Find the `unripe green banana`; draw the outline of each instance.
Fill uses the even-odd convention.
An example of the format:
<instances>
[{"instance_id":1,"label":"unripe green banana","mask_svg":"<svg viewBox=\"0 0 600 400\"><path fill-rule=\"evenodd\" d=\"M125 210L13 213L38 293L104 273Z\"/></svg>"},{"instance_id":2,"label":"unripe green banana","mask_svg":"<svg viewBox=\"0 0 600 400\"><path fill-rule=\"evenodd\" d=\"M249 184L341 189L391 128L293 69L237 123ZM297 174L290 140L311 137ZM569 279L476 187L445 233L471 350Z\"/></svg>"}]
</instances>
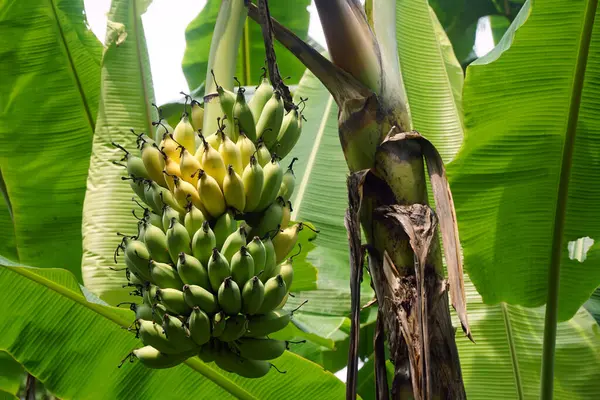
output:
<instances>
[{"instance_id":1,"label":"unripe green banana","mask_svg":"<svg viewBox=\"0 0 600 400\"><path fill-rule=\"evenodd\" d=\"M237 223L235 219L234 215L231 210L227 210L225 214L221 215L217 220L214 227L214 232L216 240L216 247L221 249L225 241L231 234L237 230Z\"/></svg>"},{"instance_id":2,"label":"unripe green banana","mask_svg":"<svg viewBox=\"0 0 600 400\"><path fill-rule=\"evenodd\" d=\"M203 126L204 114L204 110L201 104L195 100L192 100L191 107L191 122L193 127L196 131L201 130Z\"/></svg>"},{"instance_id":3,"label":"unripe green banana","mask_svg":"<svg viewBox=\"0 0 600 400\"><path fill-rule=\"evenodd\" d=\"M257 122L256 129L257 138L262 138L266 146L270 149L276 140L283 120L285 110L284 109L283 99L278 91L275 91L263 109Z\"/></svg>"},{"instance_id":4,"label":"unripe green banana","mask_svg":"<svg viewBox=\"0 0 600 400\"><path fill-rule=\"evenodd\" d=\"M218 301L219 305L224 312L229 315L234 315L238 314L241 310L241 293L239 287L235 281L231 277L227 277L223 282L219 288L218 293Z\"/></svg>"},{"instance_id":5,"label":"unripe green banana","mask_svg":"<svg viewBox=\"0 0 600 400\"><path fill-rule=\"evenodd\" d=\"M301 116L297 109L293 109L285 116L278 134L276 142L273 146L279 156L283 158L291 151L296 144L301 134Z\"/></svg>"},{"instance_id":6,"label":"unripe green banana","mask_svg":"<svg viewBox=\"0 0 600 400\"><path fill-rule=\"evenodd\" d=\"M256 360L271 360L277 358L283 354L287 347L287 342L282 340L269 339L265 338L242 338L235 344L243 357Z\"/></svg>"},{"instance_id":7,"label":"unripe green banana","mask_svg":"<svg viewBox=\"0 0 600 400\"><path fill-rule=\"evenodd\" d=\"M169 189L164 188L160 186L154 182L149 184L153 198L154 203L159 209L156 213L160 213L163 209L165 205L167 205L175 210L179 214L185 213L185 209L178 203L173 195Z\"/></svg>"},{"instance_id":8,"label":"unripe green banana","mask_svg":"<svg viewBox=\"0 0 600 400\"><path fill-rule=\"evenodd\" d=\"M188 324L191 338L197 345L203 345L209 341L211 336L211 323L210 319L206 313L198 307L194 307L190 316L188 320Z\"/></svg>"},{"instance_id":9,"label":"unripe green banana","mask_svg":"<svg viewBox=\"0 0 600 400\"><path fill-rule=\"evenodd\" d=\"M212 323L212 328L211 335L218 338L223 332L225 328L226 322L226 316L223 311L219 312L213 316Z\"/></svg>"},{"instance_id":10,"label":"unripe green banana","mask_svg":"<svg viewBox=\"0 0 600 400\"><path fill-rule=\"evenodd\" d=\"M154 261L155 260L150 260L149 264L150 266L150 275L151 279L155 284L161 288L171 288L180 290L182 288L183 284L177 272L173 267L168 264Z\"/></svg>"},{"instance_id":11,"label":"unripe green banana","mask_svg":"<svg viewBox=\"0 0 600 400\"><path fill-rule=\"evenodd\" d=\"M248 332L244 335L247 337L263 337L285 328L291 319L291 313L278 309L266 313L262 315L256 315L249 318L248 327Z\"/></svg>"},{"instance_id":12,"label":"unripe green banana","mask_svg":"<svg viewBox=\"0 0 600 400\"><path fill-rule=\"evenodd\" d=\"M239 123L240 131L244 132L250 139L254 141L257 139L256 134L256 130L255 121L252 113L247 103L246 102L244 93L245 89L240 86L237 93L236 100L235 104L233 108L233 117L232 121L237 120Z\"/></svg>"},{"instance_id":13,"label":"unripe green banana","mask_svg":"<svg viewBox=\"0 0 600 400\"><path fill-rule=\"evenodd\" d=\"M256 156L257 160L260 165L260 166L264 168L271 160L272 156L269 150L261 139L257 142L256 147Z\"/></svg>"},{"instance_id":14,"label":"unripe green banana","mask_svg":"<svg viewBox=\"0 0 600 400\"><path fill-rule=\"evenodd\" d=\"M247 321L244 315L235 315L230 317L226 321L225 328L221 335L219 336L219 340L223 342L231 342L236 340L240 338L245 334L247 327Z\"/></svg>"},{"instance_id":15,"label":"unripe green banana","mask_svg":"<svg viewBox=\"0 0 600 400\"><path fill-rule=\"evenodd\" d=\"M132 353L143 365L149 368L158 369L170 368L180 364L193 355L188 353L172 354L167 354L163 353L151 346L145 346L141 348L133 350Z\"/></svg>"},{"instance_id":16,"label":"unripe green banana","mask_svg":"<svg viewBox=\"0 0 600 400\"><path fill-rule=\"evenodd\" d=\"M254 121L258 121L265 105L273 95L273 88L266 77L266 72L256 89L254 94L248 103L250 109L253 116Z\"/></svg>"},{"instance_id":17,"label":"unripe green banana","mask_svg":"<svg viewBox=\"0 0 600 400\"><path fill-rule=\"evenodd\" d=\"M294 157L288 167L286 171L283 175L282 182L280 188L277 195L283 197L286 202L290 200L295 188L295 175L293 170L293 166L294 162L298 160L298 158Z\"/></svg>"},{"instance_id":18,"label":"unripe green banana","mask_svg":"<svg viewBox=\"0 0 600 400\"><path fill-rule=\"evenodd\" d=\"M298 240L299 233L304 227L303 223L298 223L279 232L273 239L273 245L275 250L276 258L276 263L278 264L283 261L292 250L296 244Z\"/></svg>"},{"instance_id":19,"label":"unripe green banana","mask_svg":"<svg viewBox=\"0 0 600 400\"><path fill-rule=\"evenodd\" d=\"M254 262L254 270L256 274L257 274L264 270L265 266L266 258L266 251L265 247L263 243L258 236L254 236L254 237L247 246L247 249L251 256Z\"/></svg>"},{"instance_id":20,"label":"unripe green banana","mask_svg":"<svg viewBox=\"0 0 600 400\"><path fill-rule=\"evenodd\" d=\"M261 281L264 283L269 279L277 274L276 271L277 267L275 250L270 236L266 236L268 237L261 239L265 247L266 259L265 263L264 272L260 276Z\"/></svg>"},{"instance_id":21,"label":"unripe green banana","mask_svg":"<svg viewBox=\"0 0 600 400\"><path fill-rule=\"evenodd\" d=\"M291 219L291 214L293 210L292 207L291 201L287 201L284 207L283 208L283 214L280 226L280 229L284 229L288 227Z\"/></svg>"},{"instance_id":22,"label":"unripe green banana","mask_svg":"<svg viewBox=\"0 0 600 400\"><path fill-rule=\"evenodd\" d=\"M196 137L194 128L190 122L187 113L184 113L180 121L176 126L173 133L173 139L182 146L188 151L194 154L195 150L195 137Z\"/></svg>"},{"instance_id":23,"label":"unripe green banana","mask_svg":"<svg viewBox=\"0 0 600 400\"><path fill-rule=\"evenodd\" d=\"M176 343L176 345L180 350L182 352L190 350L200 348L190 337L190 332L180 319L175 317L168 314L165 314L163 321L163 327L166 336L170 342Z\"/></svg>"},{"instance_id":24,"label":"unripe green banana","mask_svg":"<svg viewBox=\"0 0 600 400\"><path fill-rule=\"evenodd\" d=\"M143 237L149 253L153 260L163 263L170 262L170 256L168 251L168 247L167 240L165 233L159 228L149 223L146 223Z\"/></svg>"},{"instance_id":25,"label":"unripe green banana","mask_svg":"<svg viewBox=\"0 0 600 400\"><path fill-rule=\"evenodd\" d=\"M144 345L149 345L166 354L177 354L187 350L190 348L185 348L185 345L182 346L178 343L174 341L170 341L167 337L162 326L152 321L142 320L137 320L137 324L139 325L138 334L140 339Z\"/></svg>"},{"instance_id":26,"label":"unripe green banana","mask_svg":"<svg viewBox=\"0 0 600 400\"><path fill-rule=\"evenodd\" d=\"M162 324L165 315L168 311L164 305L159 303L156 303L152 305L152 316L151 320L158 324Z\"/></svg>"},{"instance_id":27,"label":"unripe green banana","mask_svg":"<svg viewBox=\"0 0 600 400\"><path fill-rule=\"evenodd\" d=\"M252 235L263 236L277 229L280 225L283 218L283 208L285 205L283 198L277 196L277 199L269 205L267 209L261 214L259 223L255 225L254 229L252 231Z\"/></svg>"},{"instance_id":28,"label":"unripe green banana","mask_svg":"<svg viewBox=\"0 0 600 400\"><path fill-rule=\"evenodd\" d=\"M201 169L198 172L198 192L205 208L212 217L217 218L225 212L226 208L225 199L220 185L213 177Z\"/></svg>"},{"instance_id":29,"label":"unripe green banana","mask_svg":"<svg viewBox=\"0 0 600 400\"><path fill-rule=\"evenodd\" d=\"M242 179L245 195L245 210L243 211L250 212L255 211L259 204L261 199L261 195L264 182L264 173L262 168L255 157L251 155L249 164L246 166L242 175Z\"/></svg>"},{"instance_id":30,"label":"unripe green banana","mask_svg":"<svg viewBox=\"0 0 600 400\"><path fill-rule=\"evenodd\" d=\"M212 147L209 143L205 143L204 153L203 154L201 163L202 167L206 173L215 179L221 188L226 172L226 167L223 158L219 152Z\"/></svg>"},{"instance_id":31,"label":"unripe green banana","mask_svg":"<svg viewBox=\"0 0 600 400\"><path fill-rule=\"evenodd\" d=\"M165 162L164 155L160 151L155 143L151 144L146 142L142 144L141 151L142 161L149 176L152 180L156 182L163 187L167 187L162 171L164 170L165 166Z\"/></svg>"},{"instance_id":32,"label":"unripe green banana","mask_svg":"<svg viewBox=\"0 0 600 400\"><path fill-rule=\"evenodd\" d=\"M136 195L143 201L151 207L151 205L146 202L146 195L147 189L146 182L143 178L129 177L122 177L121 180L128 180L131 188Z\"/></svg>"},{"instance_id":33,"label":"unripe green banana","mask_svg":"<svg viewBox=\"0 0 600 400\"><path fill-rule=\"evenodd\" d=\"M292 262L292 258L290 258L286 260L286 261L279 265L279 273L282 277L285 283L286 287L287 290L290 291L292 286L294 273Z\"/></svg>"},{"instance_id":34,"label":"unripe green banana","mask_svg":"<svg viewBox=\"0 0 600 400\"><path fill-rule=\"evenodd\" d=\"M221 107L223 112L229 120L233 120L233 109L235 102L235 94L219 85L217 83L213 72L213 79L215 79L215 84L217 91Z\"/></svg>"},{"instance_id":35,"label":"unripe green banana","mask_svg":"<svg viewBox=\"0 0 600 400\"><path fill-rule=\"evenodd\" d=\"M243 182L241 178L230 164L228 167L228 172L224 179L223 186L223 192L226 204L242 213L245 208L246 200Z\"/></svg>"},{"instance_id":36,"label":"unripe green banana","mask_svg":"<svg viewBox=\"0 0 600 400\"><path fill-rule=\"evenodd\" d=\"M194 285L184 285L183 288L184 298L187 304L191 307L200 307L203 311L207 313L212 314L218 311L219 307L217 303L217 297L212 293L204 288L200 286Z\"/></svg>"},{"instance_id":37,"label":"unripe green banana","mask_svg":"<svg viewBox=\"0 0 600 400\"><path fill-rule=\"evenodd\" d=\"M188 202L187 211L184 218L184 225L186 228L190 237L194 238L193 237L198 230L202 228L203 223L206 221L206 217L202 211L197 207Z\"/></svg>"},{"instance_id":38,"label":"unripe green banana","mask_svg":"<svg viewBox=\"0 0 600 400\"><path fill-rule=\"evenodd\" d=\"M156 182L145 180L144 182L145 186L144 193L144 197L140 197L154 212L159 213L161 210L161 206L155 200L157 195L160 191L160 187Z\"/></svg>"},{"instance_id":39,"label":"unripe green banana","mask_svg":"<svg viewBox=\"0 0 600 400\"><path fill-rule=\"evenodd\" d=\"M158 300L157 291L158 291L158 287L148 282L149 283L146 283L142 291L143 298L143 302L146 304L154 306Z\"/></svg>"},{"instance_id":40,"label":"unripe green banana","mask_svg":"<svg viewBox=\"0 0 600 400\"><path fill-rule=\"evenodd\" d=\"M179 212L168 205L167 204L164 208L163 206L162 215L162 222L163 232L167 232L171 224L171 220L174 218L179 219L180 215Z\"/></svg>"},{"instance_id":41,"label":"unripe green banana","mask_svg":"<svg viewBox=\"0 0 600 400\"><path fill-rule=\"evenodd\" d=\"M212 253L212 249L217 246L215 235L208 222L209 221L204 221L201 228L194 234L192 242L192 252L195 258L197 258L203 265L207 266L210 257Z\"/></svg>"},{"instance_id":42,"label":"unripe green banana","mask_svg":"<svg viewBox=\"0 0 600 400\"><path fill-rule=\"evenodd\" d=\"M239 149L243 168L244 170L250 161L250 157L256 152L256 146L246 135L242 133L239 137L236 143L236 147Z\"/></svg>"},{"instance_id":43,"label":"unripe green banana","mask_svg":"<svg viewBox=\"0 0 600 400\"><path fill-rule=\"evenodd\" d=\"M244 314L252 315L257 313L262 304L264 297L264 286L260 279L256 276L247 281L243 287L242 294L242 310Z\"/></svg>"},{"instance_id":44,"label":"unripe green banana","mask_svg":"<svg viewBox=\"0 0 600 400\"><path fill-rule=\"evenodd\" d=\"M229 264L226 258L219 252L218 248L215 247L208 263L208 271L209 279L213 293L217 293L222 283L225 279L231 275Z\"/></svg>"},{"instance_id":45,"label":"unripe green banana","mask_svg":"<svg viewBox=\"0 0 600 400\"><path fill-rule=\"evenodd\" d=\"M277 159L274 155L270 162L263 169L264 178L263 187L261 193L261 198L255 211L263 211L277 198L277 194L281 186L283 178L283 172Z\"/></svg>"},{"instance_id":46,"label":"unripe green banana","mask_svg":"<svg viewBox=\"0 0 600 400\"><path fill-rule=\"evenodd\" d=\"M237 355L226 349L218 352L215 358L215 362L221 369L238 374L239 375L246 378L261 378L269 372L271 365L267 361L253 360L244 358Z\"/></svg>"},{"instance_id":47,"label":"unripe green banana","mask_svg":"<svg viewBox=\"0 0 600 400\"><path fill-rule=\"evenodd\" d=\"M177 271L183 283L191 285L198 285L210 291L210 283L208 277L208 273L206 269L198 259L182 252L179 256L177 264Z\"/></svg>"},{"instance_id":48,"label":"unripe green banana","mask_svg":"<svg viewBox=\"0 0 600 400\"><path fill-rule=\"evenodd\" d=\"M126 165L127 173L131 176L137 177L145 179L151 179L150 175L149 175L141 158L132 154L122 146L116 143L112 142L112 145L125 152L125 154L121 161L126 161ZM115 162L116 165L123 166L123 165Z\"/></svg>"},{"instance_id":49,"label":"unripe green banana","mask_svg":"<svg viewBox=\"0 0 600 400\"><path fill-rule=\"evenodd\" d=\"M145 281L150 281L150 272L148 266L150 255L148 250L145 244L138 240L132 240L125 237L123 241L124 247L125 261L128 268L139 277Z\"/></svg>"},{"instance_id":50,"label":"unripe green banana","mask_svg":"<svg viewBox=\"0 0 600 400\"><path fill-rule=\"evenodd\" d=\"M247 238L246 227L241 225L236 231L229 235L223 244L221 248L221 254L226 258L228 262L231 262L233 256L238 250L239 252L240 247L245 245L247 241L246 238Z\"/></svg>"},{"instance_id":51,"label":"unripe green banana","mask_svg":"<svg viewBox=\"0 0 600 400\"><path fill-rule=\"evenodd\" d=\"M189 307L185 301L184 295L182 291L176 289L170 288L158 288L156 291L156 295L159 300L166 308L169 312L180 315L188 315L191 311L191 307Z\"/></svg>"},{"instance_id":52,"label":"unripe green banana","mask_svg":"<svg viewBox=\"0 0 600 400\"><path fill-rule=\"evenodd\" d=\"M180 168L182 179L193 185L195 187L197 186L198 176L194 173L203 167L200 162L186 149L182 149L181 154Z\"/></svg>"},{"instance_id":53,"label":"unripe green banana","mask_svg":"<svg viewBox=\"0 0 600 400\"><path fill-rule=\"evenodd\" d=\"M163 229L162 219L162 215L152 212L148 209L147 217L147 221L158 228L162 231Z\"/></svg>"},{"instance_id":54,"label":"unripe green banana","mask_svg":"<svg viewBox=\"0 0 600 400\"><path fill-rule=\"evenodd\" d=\"M198 353L198 357L205 363L207 363L214 362L216 353L218 350L214 344L214 342L209 342L203 345L201 349Z\"/></svg>"},{"instance_id":55,"label":"unripe green banana","mask_svg":"<svg viewBox=\"0 0 600 400\"><path fill-rule=\"evenodd\" d=\"M172 218L171 223L166 233L168 246L170 256L173 263L177 263L179 255L179 253L183 252L187 254L191 254L191 245L190 247L191 240L189 235L185 227L181 224L177 218Z\"/></svg>"},{"instance_id":56,"label":"unripe green banana","mask_svg":"<svg viewBox=\"0 0 600 400\"><path fill-rule=\"evenodd\" d=\"M235 172L241 175L243 171L242 166L243 165L240 151L234 142L228 137L223 133L219 133L222 135L222 139L221 143L218 148L219 153L221 156L225 166L232 165ZM224 175L223 179L226 177Z\"/></svg>"},{"instance_id":57,"label":"unripe green banana","mask_svg":"<svg viewBox=\"0 0 600 400\"><path fill-rule=\"evenodd\" d=\"M144 281L139 277L135 274L133 272L129 271L129 273L127 276L128 279L130 284L137 287L143 287L144 285Z\"/></svg>"},{"instance_id":58,"label":"unripe green banana","mask_svg":"<svg viewBox=\"0 0 600 400\"><path fill-rule=\"evenodd\" d=\"M129 303L126 302L117 304L117 308L122 304L130 304L130 310L134 312L136 320L140 319L145 320L151 321L153 318L152 308L150 305L143 303L139 304L135 303Z\"/></svg>"},{"instance_id":59,"label":"unripe green banana","mask_svg":"<svg viewBox=\"0 0 600 400\"><path fill-rule=\"evenodd\" d=\"M274 277L269 279L265 284L265 293L263 302L258 312L260 314L264 314L275 309L280 303L287 293L287 289L284 281L282 275L278 275Z\"/></svg>"},{"instance_id":60,"label":"unripe green banana","mask_svg":"<svg viewBox=\"0 0 600 400\"><path fill-rule=\"evenodd\" d=\"M255 271L254 262L250 254L245 246L241 246L239 251L235 253L232 257L230 264L232 278L237 284L239 288L243 288L246 282L254 275Z\"/></svg>"}]
</instances>

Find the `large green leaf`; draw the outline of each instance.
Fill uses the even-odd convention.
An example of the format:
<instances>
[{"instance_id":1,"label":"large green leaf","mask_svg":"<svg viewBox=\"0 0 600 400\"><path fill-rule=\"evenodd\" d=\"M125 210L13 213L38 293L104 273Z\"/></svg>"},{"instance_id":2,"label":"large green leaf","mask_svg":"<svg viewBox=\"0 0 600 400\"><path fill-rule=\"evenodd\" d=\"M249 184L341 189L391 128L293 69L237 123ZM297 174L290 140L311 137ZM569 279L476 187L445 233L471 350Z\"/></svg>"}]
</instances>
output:
<instances>
[{"instance_id":1,"label":"large green leaf","mask_svg":"<svg viewBox=\"0 0 600 400\"><path fill-rule=\"evenodd\" d=\"M15 232L11 212L8 196L6 192L2 175L0 170L0 247L0 255L11 260L18 260Z\"/></svg>"},{"instance_id":2,"label":"large green leaf","mask_svg":"<svg viewBox=\"0 0 600 400\"><path fill-rule=\"evenodd\" d=\"M600 324L600 288L597 288L592 295L586 302L584 306L588 311L594 317L598 324Z\"/></svg>"},{"instance_id":3,"label":"large green leaf","mask_svg":"<svg viewBox=\"0 0 600 400\"><path fill-rule=\"evenodd\" d=\"M337 399L343 396L345 386L332 375L317 365L288 352L272 362L286 374L278 374L274 369L262 379L252 380L226 373L211 364L206 364L195 358L188 360L187 364L165 370L150 370L137 363L117 368L121 360L133 349L142 346L133 333L123 329L131 325L134 317L131 312L87 301L78 290L76 281L63 270L44 270L22 267L0 267L0 280L5 288L0 294L0 302L7 308L0 316L0 349L8 350L33 375L40 379L53 394L61 398L134 398L138 399L175 398L229 398L233 395L245 399L315 398L324 399ZM27 294L28 301L24 303L20 297Z\"/></svg>"},{"instance_id":4,"label":"large green leaf","mask_svg":"<svg viewBox=\"0 0 600 400\"><path fill-rule=\"evenodd\" d=\"M137 132L149 132L153 129L151 125L154 111L151 106L154 96L147 51L141 17L143 11L137 1L114 0L109 14L105 49L102 62L102 86L98 120L94 137L83 215L83 249L82 273L85 285L92 291L111 304L129 299L128 290L121 285L126 282L124 273L112 271L108 268L114 266L113 253L120 240L116 232L135 234L136 224L131 212L134 205L131 200L133 193L127 181L122 181L120 177L126 175L124 169L111 163L120 159L124 153L112 146L110 142L117 142L131 150L135 150L135 136L128 130L133 129Z\"/></svg>"},{"instance_id":5,"label":"large green leaf","mask_svg":"<svg viewBox=\"0 0 600 400\"><path fill-rule=\"evenodd\" d=\"M21 364L14 359L11 355L4 351L0 351L0 398L2 398L2 392L12 395L16 395L18 392L21 384L25 375L25 372Z\"/></svg>"},{"instance_id":6,"label":"large green leaf","mask_svg":"<svg viewBox=\"0 0 600 400\"><path fill-rule=\"evenodd\" d=\"M560 272L560 289L550 291L555 299L558 294L558 319L570 319L600 283L600 245L596 242L583 262L569 258L568 243L583 237L600 238L600 186L594 183L600 171L600 107L600 23L596 23L591 31L584 31L584 24L593 22L596 0L562 1L544 0L526 5L498 46L468 69L464 92L466 136L463 148L449 168L464 252L466 270L486 302L492 304L502 301L528 306L538 306L545 303L548 290L548 275ZM559 182L568 183L568 191L559 194ZM563 156L565 146L573 149L572 158ZM583 57L589 48L589 59Z\"/></svg>"},{"instance_id":7,"label":"large green leaf","mask_svg":"<svg viewBox=\"0 0 600 400\"><path fill-rule=\"evenodd\" d=\"M12 0L3 2L0 8L2 19L0 26L0 156L0 168L13 211L15 238L20 261L42 267L70 266L77 277L81 276L78 266L81 259L81 214L93 131L96 117L99 89L99 68L101 45L86 25L82 1L64 0L42 0L22 1ZM2 229L6 224L6 213L2 211ZM3 232L0 239L4 240L10 237L9 232ZM7 256L15 258L15 252L9 252ZM7 243L2 243L3 255Z\"/></svg>"},{"instance_id":8,"label":"large green leaf","mask_svg":"<svg viewBox=\"0 0 600 400\"><path fill-rule=\"evenodd\" d=\"M187 45L182 64L183 70L190 87L194 88L200 85L206 78L209 50L212 39L212 35L221 0L208 0L207 4L199 14L188 26L186 30ZM243 85L248 86L258 84L261 71L261 67L265 65L265 53L260 25L248 20L245 26L243 39L240 45L236 75ZM272 16L304 40L307 36L309 21L309 15L307 8L310 4L310 0L296 0L292 1L275 1L268 4ZM276 42L275 47L279 69L283 75L292 77L285 83L296 84L301 78L305 68L288 50Z\"/></svg>"}]
</instances>

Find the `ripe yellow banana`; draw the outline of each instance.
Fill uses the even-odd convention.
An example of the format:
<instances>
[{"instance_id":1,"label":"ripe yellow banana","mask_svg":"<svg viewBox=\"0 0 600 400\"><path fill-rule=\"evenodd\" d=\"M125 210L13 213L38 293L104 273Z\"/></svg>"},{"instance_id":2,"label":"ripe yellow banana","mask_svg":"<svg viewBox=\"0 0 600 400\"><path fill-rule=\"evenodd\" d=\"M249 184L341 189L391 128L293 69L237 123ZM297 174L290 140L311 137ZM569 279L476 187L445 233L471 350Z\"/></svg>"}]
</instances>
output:
<instances>
[{"instance_id":1,"label":"ripe yellow banana","mask_svg":"<svg viewBox=\"0 0 600 400\"><path fill-rule=\"evenodd\" d=\"M173 133L173 139L187 150L193 154L195 151L195 137L196 137L194 128L190 122L187 113L184 113L180 121L176 126Z\"/></svg>"},{"instance_id":2,"label":"ripe yellow banana","mask_svg":"<svg viewBox=\"0 0 600 400\"><path fill-rule=\"evenodd\" d=\"M141 148L142 160L150 178L160 185L160 186L167 187L164 177L162 172L165 166L165 159L166 155L163 155L156 144L154 142L151 146L148 142L143 142Z\"/></svg>"},{"instance_id":3,"label":"ripe yellow banana","mask_svg":"<svg viewBox=\"0 0 600 400\"><path fill-rule=\"evenodd\" d=\"M224 179L223 186L223 192L226 203L229 207L232 207L239 212L243 212L246 204L246 197L244 189L244 185L242 179L234 169L231 163L228 167L228 172Z\"/></svg>"},{"instance_id":4,"label":"ripe yellow banana","mask_svg":"<svg viewBox=\"0 0 600 400\"><path fill-rule=\"evenodd\" d=\"M236 143L236 147L239 149L242 162L242 167L245 169L247 165L248 165L250 161L250 157L256 152L256 146L246 135L242 133L239 137Z\"/></svg>"},{"instance_id":5,"label":"ripe yellow banana","mask_svg":"<svg viewBox=\"0 0 600 400\"><path fill-rule=\"evenodd\" d=\"M224 133L220 133L222 136L222 140L219 146L218 151L221 156L225 166L232 165L235 172L241 175L243 171L242 168L242 160L240 151L234 142L230 139Z\"/></svg>"},{"instance_id":6,"label":"ripe yellow banana","mask_svg":"<svg viewBox=\"0 0 600 400\"><path fill-rule=\"evenodd\" d=\"M180 170L182 179L183 179L191 184L196 188L198 178L195 172L202 168L202 166L199 161L195 158L193 154L186 149L182 149L181 152Z\"/></svg>"},{"instance_id":7,"label":"ripe yellow banana","mask_svg":"<svg viewBox=\"0 0 600 400\"><path fill-rule=\"evenodd\" d=\"M217 218L223 214L226 210L225 199L221 188L216 180L204 170L200 169L198 172L198 193L206 210L212 217Z\"/></svg>"}]
</instances>

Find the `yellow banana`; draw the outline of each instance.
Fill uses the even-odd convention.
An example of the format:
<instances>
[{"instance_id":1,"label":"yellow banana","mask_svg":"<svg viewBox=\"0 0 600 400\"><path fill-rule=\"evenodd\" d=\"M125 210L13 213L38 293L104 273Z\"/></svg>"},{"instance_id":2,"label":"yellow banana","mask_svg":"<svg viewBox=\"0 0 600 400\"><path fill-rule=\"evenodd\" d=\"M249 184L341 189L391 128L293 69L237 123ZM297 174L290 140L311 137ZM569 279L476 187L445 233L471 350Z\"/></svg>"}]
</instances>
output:
<instances>
[{"instance_id":1,"label":"yellow banana","mask_svg":"<svg viewBox=\"0 0 600 400\"><path fill-rule=\"evenodd\" d=\"M204 110L202 106L198 101L194 100L192 100L191 105L191 121L193 128L197 131L202 129L203 125L204 114Z\"/></svg>"},{"instance_id":2,"label":"yellow banana","mask_svg":"<svg viewBox=\"0 0 600 400\"><path fill-rule=\"evenodd\" d=\"M258 161L259 164L263 167L268 164L271 160L272 156L269 150L264 143L262 139L258 139L260 140L256 143L256 157Z\"/></svg>"},{"instance_id":3,"label":"yellow banana","mask_svg":"<svg viewBox=\"0 0 600 400\"><path fill-rule=\"evenodd\" d=\"M218 151L221 156L225 166L232 165L235 172L241 175L243 171L242 168L242 160L240 151L234 142L228 137L223 133L218 133L222 136L222 140L219 146Z\"/></svg>"},{"instance_id":4,"label":"yellow banana","mask_svg":"<svg viewBox=\"0 0 600 400\"><path fill-rule=\"evenodd\" d=\"M298 236L300 231L304 228L304 224L300 222L281 231L274 237L272 241L275 252L276 258L276 263L278 264L286 258L296 244L298 240Z\"/></svg>"},{"instance_id":5,"label":"yellow banana","mask_svg":"<svg viewBox=\"0 0 600 400\"><path fill-rule=\"evenodd\" d=\"M283 175L282 182L280 188L277 195L283 197L285 201L289 201L294 191L295 187L295 182L296 178L293 170L293 166L294 162L298 160L298 158L294 157Z\"/></svg>"},{"instance_id":6,"label":"yellow banana","mask_svg":"<svg viewBox=\"0 0 600 400\"><path fill-rule=\"evenodd\" d=\"M187 113L184 113L180 121L176 126L173 133L173 140L180 144L184 148L193 154L195 151L195 131L192 125L189 121Z\"/></svg>"},{"instance_id":7,"label":"yellow banana","mask_svg":"<svg viewBox=\"0 0 600 400\"><path fill-rule=\"evenodd\" d=\"M180 170L182 179L183 179L191 184L196 188L198 178L194 173L203 167L198 160L186 149L181 149L181 153Z\"/></svg>"},{"instance_id":8,"label":"yellow banana","mask_svg":"<svg viewBox=\"0 0 600 400\"><path fill-rule=\"evenodd\" d=\"M212 217L217 218L225 212L226 208L224 196L220 186L216 180L204 170L200 169L198 172L198 190L199 198L201 199L205 209Z\"/></svg>"},{"instance_id":9,"label":"yellow banana","mask_svg":"<svg viewBox=\"0 0 600 400\"><path fill-rule=\"evenodd\" d=\"M178 148L179 144L175 141L173 135L166 132L161 142L159 145L159 149L164 153L177 164L180 162L180 152Z\"/></svg>"},{"instance_id":10,"label":"yellow banana","mask_svg":"<svg viewBox=\"0 0 600 400\"><path fill-rule=\"evenodd\" d=\"M151 146L148 142L143 142L141 148L141 152L142 160L150 178L160 185L160 186L167 187L164 177L162 172L165 166L165 155L163 155L156 144L154 142Z\"/></svg>"},{"instance_id":11,"label":"yellow banana","mask_svg":"<svg viewBox=\"0 0 600 400\"><path fill-rule=\"evenodd\" d=\"M223 181L223 192L225 200L228 206L232 207L240 212L244 211L246 203L246 197L244 189L244 185L242 179L234 169L231 163L228 167L228 172Z\"/></svg>"},{"instance_id":12,"label":"yellow banana","mask_svg":"<svg viewBox=\"0 0 600 400\"><path fill-rule=\"evenodd\" d=\"M205 142L204 152L202 156L202 163L203 168L210 176L214 178L220 187L222 187L223 181L226 174L226 169L224 161L220 153L216 150L209 144Z\"/></svg>"},{"instance_id":13,"label":"yellow banana","mask_svg":"<svg viewBox=\"0 0 600 400\"><path fill-rule=\"evenodd\" d=\"M287 201L284 206L283 209L283 214L280 226L280 229L284 229L288 227L290 222L291 217L291 213L293 210L292 206L291 201Z\"/></svg>"},{"instance_id":14,"label":"yellow banana","mask_svg":"<svg viewBox=\"0 0 600 400\"><path fill-rule=\"evenodd\" d=\"M242 133L239 137L236 143L236 147L239 149L242 162L242 167L245 169L247 165L248 165L250 161L250 157L256 152L256 147L252 141L248 137Z\"/></svg>"},{"instance_id":15,"label":"yellow banana","mask_svg":"<svg viewBox=\"0 0 600 400\"><path fill-rule=\"evenodd\" d=\"M181 177L181 172L179 164L180 158L178 158L176 162L174 158L168 157L165 162L165 169L163 170L163 174L168 187L171 192L174 192L174 176Z\"/></svg>"}]
</instances>

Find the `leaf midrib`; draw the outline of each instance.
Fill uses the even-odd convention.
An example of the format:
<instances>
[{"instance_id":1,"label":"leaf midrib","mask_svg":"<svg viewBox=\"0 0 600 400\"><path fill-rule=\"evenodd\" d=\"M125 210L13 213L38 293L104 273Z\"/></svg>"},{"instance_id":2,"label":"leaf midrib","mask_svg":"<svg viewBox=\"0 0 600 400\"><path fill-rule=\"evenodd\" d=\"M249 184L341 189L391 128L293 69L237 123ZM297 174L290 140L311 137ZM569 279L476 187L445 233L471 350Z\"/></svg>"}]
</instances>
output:
<instances>
[{"instance_id":1,"label":"leaf midrib","mask_svg":"<svg viewBox=\"0 0 600 400\"><path fill-rule=\"evenodd\" d=\"M521 376L514 338L511 322L506 303L501 303L500 305L503 318L506 330L506 335L510 353L513 371L515 379L515 385L519 400L523 400L524 399L522 383Z\"/></svg>"},{"instance_id":2,"label":"leaf midrib","mask_svg":"<svg viewBox=\"0 0 600 400\"><path fill-rule=\"evenodd\" d=\"M132 1L133 19L132 23L134 32L136 53L136 60L139 71L140 85L144 102L146 133L151 134L152 130L152 120L151 116L149 91L146 82L146 75L147 71L145 71L142 59L142 49L140 48L142 40L140 33L139 23L141 22L141 17L138 13L137 8L137 1Z\"/></svg>"},{"instance_id":3,"label":"leaf midrib","mask_svg":"<svg viewBox=\"0 0 600 400\"><path fill-rule=\"evenodd\" d=\"M0 265L0 268L6 268L63 296L93 311L114 323L126 328L130 326L131 322L124 318L120 317L116 314L108 312L107 307L101 305L89 302L81 295L49 279L35 273L31 267L13 267ZM247 400L257 400L257 398L231 380L214 369L208 366L196 357L193 357L184 362L187 366L198 372L237 398Z\"/></svg>"}]
</instances>

